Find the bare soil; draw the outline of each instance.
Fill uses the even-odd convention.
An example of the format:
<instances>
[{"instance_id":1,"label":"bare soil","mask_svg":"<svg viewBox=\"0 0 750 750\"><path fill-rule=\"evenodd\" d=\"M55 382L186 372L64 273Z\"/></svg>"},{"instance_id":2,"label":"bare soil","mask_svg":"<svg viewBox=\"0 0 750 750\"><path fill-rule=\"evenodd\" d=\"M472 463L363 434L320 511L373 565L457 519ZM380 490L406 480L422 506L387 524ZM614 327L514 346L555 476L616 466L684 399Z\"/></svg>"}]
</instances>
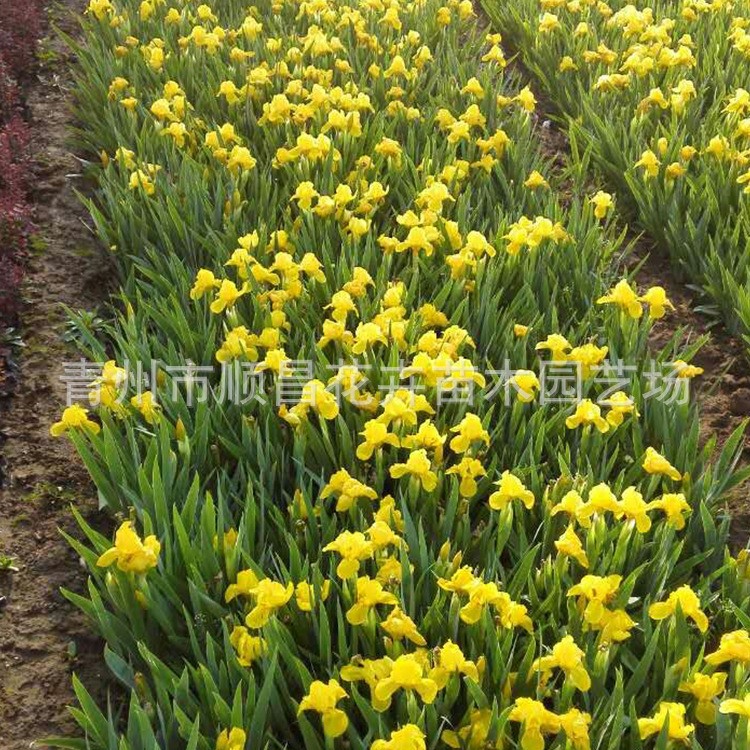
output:
<instances>
[{"instance_id":1,"label":"bare soil","mask_svg":"<svg viewBox=\"0 0 750 750\"><path fill-rule=\"evenodd\" d=\"M59 531L79 535L70 511L71 503L95 521L97 496L85 471L67 440L51 438L48 427L66 405L66 385L59 380L65 362L80 359L64 342L66 315L61 305L92 310L102 300L106 285L106 264L86 224L87 214L73 191L83 189L79 163L69 148L69 129L72 123L69 67L73 57L50 28L37 78L27 89L26 100L35 163L33 181L34 219L37 231L22 290L21 333L25 346L18 357L14 396L0 405L0 439L3 443L0 497L0 555L10 555L18 572L0 572L0 749L19 750L42 737L73 734L76 728L66 708L74 702L70 674L75 671L93 693L101 695L103 680L102 648L82 614L62 597L60 587L82 592L87 578L78 558ZM85 4L79 0L67 0L65 5L56 4L49 9L50 20L70 34L78 28L70 10L80 12Z\"/></svg>"},{"instance_id":2,"label":"bare soil","mask_svg":"<svg viewBox=\"0 0 750 750\"><path fill-rule=\"evenodd\" d=\"M650 343L656 351L667 342L678 327L688 327L693 340L705 334L709 336L708 342L699 351L691 363L704 368L704 374L691 382L693 393L699 404L700 412L701 436L704 442L715 435L721 446L737 427L750 418L750 365L747 346L738 339L730 335L720 323L696 311L701 301L674 273L669 261L660 250L643 238L639 238L631 263L644 261L636 277L640 286L663 285L676 310L653 326ZM747 546L750 541L750 486L746 483L734 490L727 503L727 509L731 516L730 544L735 551ZM750 462L750 433L745 432L741 464L746 467Z\"/></svg>"},{"instance_id":3,"label":"bare soil","mask_svg":"<svg viewBox=\"0 0 750 750\"><path fill-rule=\"evenodd\" d=\"M721 322L699 312L702 299L685 282L662 249L645 234L636 234L630 229L627 239L632 245L632 254L625 259L626 268L637 269L635 279L639 288L662 286L676 309L655 323L651 331L649 343L654 352L661 350L679 328L687 328L690 343L705 335L709 338L690 363L704 368L704 374L691 381L691 394L699 402L702 443L716 435L719 446L744 422L750 418L750 363L747 345L727 332ZM541 146L553 170L564 169L570 158L570 148L565 132L543 113L554 111L545 96L532 86L538 100L537 123ZM750 541L750 482L734 489L726 507L731 517L730 542L733 552L746 547ZM745 435L740 463L742 467L750 465L750 429ZM531 77L517 58L512 64L527 81ZM600 187L592 182L591 193Z\"/></svg>"},{"instance_id":4,"label":"bare soil","mask_svg":"<svg viewBox=\"0 0 750 750\"><path fill-rule=\"evenodd\" d=\"M651 331L650 344L653 351L659 351L672 337L678 328L687 328L692 342L705 335L709 337L691 363L704 368L704 375L691 381L692 395L699 402L701 434L703 443L715 435L720 447L738 426L750 419L750 362L747 345L727 332L721 323L698 312L702 301L677 272L664 251L645 234L637 234L629 228L627 238L633 247L632 255L624 260L627 269L637 268L636 281L639 287L662 286L675 307L674 311L655 323ZM569 141L565 132L554 119L556 109L545 93L533 80L512 40L504 38L505 47L514 53L507 70L530 84L537 99L537 108L534 116L542 150L552 171L561 172L569 165L571 156ZM750 482L734 489L725 507L731 518L730 545L734 553L750 544ZM740 467L750 465L750 426L744 437ZM491 23L480 3L475 0L474 7L480 26L489 28ZM591 181L591 194L600 187ZM565 196L565 185L556 188Z\"/></svg>"}]
</instances>

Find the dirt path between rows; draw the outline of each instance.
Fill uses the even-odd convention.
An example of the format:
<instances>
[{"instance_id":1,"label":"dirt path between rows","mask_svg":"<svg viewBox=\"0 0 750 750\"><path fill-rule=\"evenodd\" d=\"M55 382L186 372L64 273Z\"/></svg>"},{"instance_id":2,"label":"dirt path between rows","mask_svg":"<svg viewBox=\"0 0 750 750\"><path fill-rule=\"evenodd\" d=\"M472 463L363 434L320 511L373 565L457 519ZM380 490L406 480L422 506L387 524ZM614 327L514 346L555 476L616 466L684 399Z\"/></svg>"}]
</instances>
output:
<instances>
[{"instance_id":1,"label":"dirt path between rows","mask_svg":"<svg viewBox=\"0 0 750 750\"><path fill-rule=\"evenodd\" d=\"M83 591L86 577L78 558L60 534L60 529L78 534L69 507L74 502L88 517L96 514L95 491L67 439L53 439L48 428L66 403L66 385L59 380L65 362L80 358L63 341L66 317L61 305L92 310L102 301L106 285L106 260L101 255L86 224L87 214L73 190L83 188L80 165L69 147L71 56L51 28L43 45L42 64L26 95L34 161L34 219L37 231L22 290L21 333L25 346L21 354L17 391L0 416L5 483L0 490L0 554L11 555L19 572L0 572L0 654L0 749L21 750L40 737L73 734L76 729L66 707L72 704L71 672L75 671L96 695L104 677L100 644L82 615L60 595L60 587ZM50 21L70 34L78 28L71 11L81 12L85 4L79 0L66 0L65 6L55 2L48 10Z\"/></svg>"},{"instance_id":2,"label":"dirt path between rows","mask_svg":"<svg viewBox=\"0 0 750 750\"><path fill-rule=\"evenodd\" d=\"M687 337L684 341L685 346L705 335L709 338L690 363L704 368L704 374L691 382L692 396L698 402L702 444L715 435L719 446L746 420L750 419L750 363L745 345L737 338L729 334L721 321L699 313L700 297L686 285L663 249L659 247L645 234L637 234L630 229L626 240L632 244L632 254L624 260L624 270L635 270L635 281L639 289L661 285L676 308L653 326L649 341L651 351L658 352L665 346L680 327L686 329ZM538 100L535 116L541 144L553 170L563 169L571 159L569 143L565 131L546 115L554 109L520 61L516 59L513 63L515 69L530 85ZM746 484L733 490L726 506L731 517L730 544L734 552L750 544L750 486ZM741 466L750 465L750 427L744 437ZM591 195L600 187L592 174ZM619 215L618 220L624 227L628 223Z\"/></svg>"},{"instance_id":3,"label":"dirt path between rows","mask_svg":"<svg viewBox=\"0 0 750 750\"><path fill-rule=\"evenodd\" d=\"M694 396L698 402L700 411L701 438L704 443L715 434L720 446L742 422L750 418L750 364L747 357L747 348L736 338L728 334L722 323L708 318L695 310L699 303L695 294L681 282L672 269L669 260L659 248L642 238L637 241L631 265L644 261L636 276L639 286L663 285L676 310L655 325L649 342L656 351L668 342L677 328L688 327L691 342L706 333L710 339L699 351L691 363L704 368L704 375L692 381ZM730 541L733 553L750 544L750 488L747 483L733 490L727 504L727 509L731 516ZM741 463L742 467L750 464L750 429L745 433Z\"/></svg>"},{"instance_id":4,"label":"dirt path between rows","mask_svg":"<svg viewBox=\"0 0 750 750\"><path fill-rule=\"evenodd\" d=\"M710 338L691 362L705 369L704 374L691 382L694 397L699 404L701 436L703 444L715 435L720 447L737 427L750 418L750 365L745 344L728 333L721 321L710 319L696 311L700 304L698 297L680 277L664 250L660 248L645 234L638 235L630 229L627 240L633 244L633 252L624 262L624 270L637 268L635 280L639 288L663 286L676 309L653 325L649 342L652 351L657 352L669 341L678 328L687 328L686 345L705 335ZM568 136L552 115L556 109L524 64L521 54L513 39L503 36L504 47L513 55L506 74L516 74L522 82L529 85L537 98L537 109L533 116L542 148L552 171L563 171L572 159ZM750 482L733 490L726 507L731 517L730 542L733 552L750 545ZM479 25L489 31L505 31L494 27L479 0L472 0ZM744 439L740 466L750 465L750 425ZM591 195L600 187L591 174ZM622 216L619 223L627 225Z\"/></svg>"}]
</instances>

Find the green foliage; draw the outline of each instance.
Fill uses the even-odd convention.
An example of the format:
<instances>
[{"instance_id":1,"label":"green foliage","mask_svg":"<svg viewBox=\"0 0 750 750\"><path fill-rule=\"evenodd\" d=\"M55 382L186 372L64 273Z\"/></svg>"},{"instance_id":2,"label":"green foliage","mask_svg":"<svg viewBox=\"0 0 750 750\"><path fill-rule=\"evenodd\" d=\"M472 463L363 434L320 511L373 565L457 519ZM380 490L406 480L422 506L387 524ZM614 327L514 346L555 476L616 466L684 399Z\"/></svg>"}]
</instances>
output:
<instances>
[{"instance_id":1,"label":"green foliage","mask_svg":"<svg viewBox=\"0 0 750 750\"><path fill-rule=\"evenodd\" d=\"M477 36L466 4L430 2L386 7L262 1L254 10L232 0L205 7L94 0L86 20L77 83L81 146L104 156L90 213L119 273L121 293L101 320L77 316L79 340L113 379L126 362L154 373L146 393L118 403L104 374L92 390L98 422L68 411L54 430L67 431L97 487L101 505L126 518L113 542L76 516L87 541L69 540L91 571L88 591L66 595L88 615L106 641L106 664L130 694L128 702L100 708L77 680L75 715L85 738L53 741L61 747L125 750L145 748L394 748L390 733L413 724L429 746L531 747L534 722L523 720L524 698L544 702L548 747L613 748L642 746L636 719L655 715L661 702L686 700L691 724L696 703L679 686L698 670L713 671L703 658L725 632L744 629L750 590L745 566L725 553L728 524L721 503L748 473L737 469L742 429L723 446L701 444L696 406L647 396L648 372L692 357L700 345L679 329L660 353L649 352L650 314L634 318L615 305L596 304L622 274L617 262L628 249L579 187L567 195L538 148L526 95L497 57L477 64L493 45ZM602 405L599 425L566 423L578 405L521 401L508 381L519 369L541 373L541 344L553 333L631 366L616 389L627 393L624 412ZM222 397L230 375L214 365L220 358L268 367L255 395L241 404ZM538 662L568 635L574 639L591 686L579 691L565 671ZM745 721L720 714L716 725L694 725L693 748L734 747ZM348 716L343 737L326 736L315 691L335 678L347 694L333 703ZM431 701L402 681L386 709L377 689L404 657L438 693ZM680 604L658 621L648 611L683 585L691 586L711 623L705 634ZM307 400L278 408L279 356L305 374ZM593 610L574 590L587 574L619 577ZM321 343L346 285L353 307L342 317L348 337ZM446 399L445 377L431 379L425 360L473 392L473 399ZM198 399L175 366L212 366ZM465 657L464 671L441 676L442 658L456 644ZM730 665L727 691L740 697L747 679L741 658ZM636 487L649 525L641 530L622 499ZM336 400L332 392L356 364L367 378ZM364 586L381 583L385 597L359 618ZM357 571L342 570L349 531L362 549ZM364 457L360 447L378 423L392 436ZM353 190L329 216L315 209L345 184ZM427 247L406 250L409 225L431 230ZM679 480L644 460L651 446L668 457ZM273 98L286 91L295 108L270 121ZM433 426L441 443L426 443L420 469L418 429ZM297 139L302 133L329 138L305 156ZM581 398L600 400L603 382L586 377ZM581 494L582 516L559 511L573 490ZM616 496L608 511L593 501L606 485ZM413 386L422 410L391 392ZM523 185L536 169L548 179L550 188ZM355 679L362 665L384 672L368 682ZM585 563L561 539L577 533ZM439 183L448 195L429 208L430 188ZM318 193L307 209L299 192L309 182ZM233 147L248 148L244 166L232 167ZM625 633L616 637L602 625L620 617ZM514 253L509 236L519 228L527 244ZM233 104L221 93L227 80L241 93ZM463 565L472 583L450 590ZM482 148L502 128L507 145ZM338 105L345 126L325 127ZM398 143L398 156L379 149L386 138ZM231 282L239 296L222 297L221 282ZM685 503L677 513L665 513L670 497ZM654 740L664 747L672 716ZM217 135L229 123L240 142ZM431 323L428 302L447 319ZM583 721L579 736L562 719ZM387 194L366 198L376 181ZM400 55L408 74L392 72ZM347 114L361 114L361 134Z\"/></svg>"}]
</instances>

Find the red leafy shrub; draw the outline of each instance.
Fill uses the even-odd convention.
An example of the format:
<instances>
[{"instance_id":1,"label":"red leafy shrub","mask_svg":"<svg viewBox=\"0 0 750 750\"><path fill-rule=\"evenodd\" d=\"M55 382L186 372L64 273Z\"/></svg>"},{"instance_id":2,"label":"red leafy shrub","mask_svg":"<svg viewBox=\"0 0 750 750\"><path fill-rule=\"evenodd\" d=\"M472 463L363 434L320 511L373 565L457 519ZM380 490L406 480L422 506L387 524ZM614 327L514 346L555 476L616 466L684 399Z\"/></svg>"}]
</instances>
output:
<instances>
[{"instance_id":1,"label":"red leafy shrub","mask_svg":"<svg viewBox=\"0 0 750 750\"><path fill-rule=\"evenodd\" d=\"M39 0L0 0L0 58L4 61L10 75L13 79L21 81L33 71L35 46L41 30L41 11L42 5Z\"/></svg>"},{"instance_id":2,"label":"red leafy shrub","mask_svg":"<svg viewBox=\"0 0 750 750\"><path fill-rule=\"evenodd\" d=\"M27 78L33 69L35 43L40 30L40 3L11 0L0 0L0 113L0 328L16 323L18 304L18 288L22 275L22 263L30 229L30 208L27 195L29 166L28 143L28 131L22 115L21 93L18 82Z\"/></svg>"}]
</instances>

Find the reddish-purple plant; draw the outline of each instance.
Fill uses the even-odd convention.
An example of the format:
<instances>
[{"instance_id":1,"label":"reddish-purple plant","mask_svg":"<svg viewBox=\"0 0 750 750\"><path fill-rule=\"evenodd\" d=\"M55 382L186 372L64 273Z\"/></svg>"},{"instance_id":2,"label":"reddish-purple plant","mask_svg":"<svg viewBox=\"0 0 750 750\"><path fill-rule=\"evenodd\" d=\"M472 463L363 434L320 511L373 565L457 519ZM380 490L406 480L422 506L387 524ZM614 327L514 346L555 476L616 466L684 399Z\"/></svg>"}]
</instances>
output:
<instances>
[{"instance_id":1,"label":"reddish-purple plant","mask_svg":"<svg viewBox=\"0 0 750 750\"><path fill-rule=\"evenodd\" d=\"M22 116L21 85L33 72L35 46L41 27L41 2L37 0L20 3L15 0L0 0L0 16L3 20L0 26L0 327L15 324L18 310L18 288L22 279L23 261L31 225L31 210L28 201L29 171L28 130Z\"/></svg>"},{"instance_id":2,"label":"reddish-purple plant","mask_svg":"<svg viewBox=\"0 0 750 750\"><path fill-rule=\"evenodd\" d=\"M0 0L0 17L3 21L0 25L0 58L4 60L11 77L18 81L22 81L34 70L34 57L36 42L41 32L41 17L42 3L37 0L28 0L20 2L16 0Z\"/></svg>"}]
</instances>

